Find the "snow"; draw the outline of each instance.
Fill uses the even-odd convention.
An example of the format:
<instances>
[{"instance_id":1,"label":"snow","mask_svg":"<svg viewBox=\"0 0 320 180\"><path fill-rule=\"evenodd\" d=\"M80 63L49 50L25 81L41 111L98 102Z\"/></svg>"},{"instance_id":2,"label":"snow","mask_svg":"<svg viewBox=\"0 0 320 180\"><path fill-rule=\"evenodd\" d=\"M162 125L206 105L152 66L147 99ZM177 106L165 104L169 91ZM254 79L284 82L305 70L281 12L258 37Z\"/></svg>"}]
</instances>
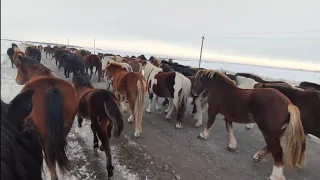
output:
<instances>
[{"instance_id":1,"label":"snow","mask_svg":"<svg viewBox=\"0 0 320 180\"><path fill-rule=\"evenodd\" d=\"M75 123L68 135L68 143L67 154L70 161L73 167L70 173L66 175L62 175L57 167L57 174L60 180L74 180L83 179L81 180L97 179L95 169L92 172L92 165L88 161L88 157L86 157L85 148L89 149L90 151L94 151L92 148L92 142L93 138L89 123L88 121L84 121L82 129L78 129ZM20 92L24 85L18 85L15 80L17 73L17 68L11 68L11 63L9 58L6 53L7 49L11 46L12 43L16 43L23 52L26 46L22 43L9 41L1 40L1 98L4 102L8 103ZM139 179L136 174L131 173L126 166L121 165L118 159L118 148L115 146L111 146L112 158L113 166L115 167L114 172L114 177L111 179L118 180L134 180ZM98 157L93 157L102 161L98 163L100 168L101 166L101 170L106 172L105 165L105 156L104 152L99 151ZM45 162L44 160L43 169L43 179L50 179L50 174ZM79 138L85 142L83 143L78 142ZM48 66L44 63L48 68L53 68Z\"/></svg>"}]
</instances>

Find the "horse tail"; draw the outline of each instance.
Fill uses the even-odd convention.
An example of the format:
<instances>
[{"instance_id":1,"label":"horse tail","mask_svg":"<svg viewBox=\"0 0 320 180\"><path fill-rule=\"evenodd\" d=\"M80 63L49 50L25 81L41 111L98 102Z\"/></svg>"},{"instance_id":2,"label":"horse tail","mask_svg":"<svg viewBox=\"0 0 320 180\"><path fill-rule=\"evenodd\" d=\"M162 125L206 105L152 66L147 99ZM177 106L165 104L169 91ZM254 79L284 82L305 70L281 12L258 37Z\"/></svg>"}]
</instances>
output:
<instances>
[{"instance_id":1,"label":"horse tail","mask_svg":"<svg viewBox=\"0 0 320 180\"><path fill-rule=\"evenodd\" d=\"M56 161L62 173L64 173L69 170L69 161L67 157L65 149L67 144L66 138L66 134L64 130L63 106L63 94L58 88L54 87L46 90L45 95L46 117L46 131L47 133L45 149L46 151L46 158L48 158L49 162L55 164Z\"/></svg>"},{"instance_id":2,"label":"horse tail","mask_svg":"<svg viewBox=\"0 0 320 180\"><path fill-rule=\"evenodd\" d=\"M179 98L177 110L178 111L177 115L177 119L182 119L186 110L187 103L191 93L191 81L183 75L179 73L176 72L176 75L180 76L181 84L182 82L181 89L178 94Z\"/></svg>"},{"instance_id":3,"label":"horse tail","mask_svg":"<svg viewBox=\"0 0 320 180\"><path fill-rule=\"evenodd\" d=\"M108 116L113 122L114 125L115 123L115 129L113 132L113 136L117 138L119 138L122 132L124 127L123 118L121 112L117 103L116 102L116 97L112 94L115 97L110 98L108 95L107 99L109 99L108 101L104 102L104 105L105 111Z\"/></svg>"},{"instance_id":4,"label":"horse tail","mask_svg":"<svg viewBox=\"0 0 320 180\"><path fill-rule=\"evenodd\" d=\"M140 130L142 131L142 118L143 114L144 100L144 95L146 91L146 84L144 80L140 80L140 78L137 82L137 95L135 100L134 115L134 120L135 118L136 122L134 122L139 124L137 125L141 127Z\"/></svg>"},{"instance_id":5,"label":"horse tail","mask_svg":"<svg viewBox=\"0 0 320 180\"><path fill-rule=\"evenodd\" d=\"M288 106L288 111L290 115L290 118L286 128L283 135L280 139L281 141L281 145L283 149L283 158L284 162L288 167L288 169L292 169L300 167L302 167L305 165L306 142L306 138L302 124L299 110L296 106L291 103Z\"/></svg>"}]
</instances>

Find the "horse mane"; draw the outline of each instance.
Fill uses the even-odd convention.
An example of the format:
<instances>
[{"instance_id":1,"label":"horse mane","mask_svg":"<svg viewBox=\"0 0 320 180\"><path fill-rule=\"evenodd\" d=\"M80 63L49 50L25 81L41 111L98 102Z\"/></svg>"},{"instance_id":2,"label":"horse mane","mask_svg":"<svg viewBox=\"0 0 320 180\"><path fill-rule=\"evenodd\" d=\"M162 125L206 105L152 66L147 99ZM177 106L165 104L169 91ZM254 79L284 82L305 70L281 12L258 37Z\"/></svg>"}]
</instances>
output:
<instances>
[{"instance_id":1,"label":"horse mane","mask_svg":"<svg viewBox=\"0 0 320 180\"><path fill-rule=\"evenodd\" d=\"M196 79L201 78L206 78L210 80L214 79L215 78L216 78L221 81L228 83L231 85L231 83L234 87L235 86L234 82L226 75L215 70L200 70L196 73L195 77Z\"/></svg>"},{"instance_id":2,"label":"horse mane","mask_svg":"<svg viewBox=\"0 0 320 180\"><path fill-rule=\"evenodd\" d=\"M112 66L116 68L122 69L126 69L126 67L124 67L121 63L117 62L109 62L106 67Z\"/></svg>"},{"instance_id":3,"label":"horse mane","mask_svg":"<svg viewBox=\"0 0 320 180\"><path fill-rule=\"evenodd\" d=\"M22 63L27 65L29 67L36 67L38 68L38 72L40 72L48 75L52 74L52 70L48 68L41 63L37 61L32 59L29 57L23 57Z\"/></svg>"}]
</instances>

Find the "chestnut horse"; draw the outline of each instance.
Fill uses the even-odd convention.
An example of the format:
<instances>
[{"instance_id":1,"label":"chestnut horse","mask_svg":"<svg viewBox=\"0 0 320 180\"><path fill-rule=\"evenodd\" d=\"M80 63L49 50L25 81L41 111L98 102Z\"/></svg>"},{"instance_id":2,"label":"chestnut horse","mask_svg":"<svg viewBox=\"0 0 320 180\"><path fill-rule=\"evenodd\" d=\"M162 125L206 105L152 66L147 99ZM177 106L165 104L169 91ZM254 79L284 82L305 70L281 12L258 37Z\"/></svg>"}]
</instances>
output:
<instances>
[{"instance_id":1,"label":"chestnut horse","mask_svg":"<svg viewBox=\"0 0 320 180\"><path fill-rule=\"evenodd\" d=\"M158 102L159 97L165 98L169 98L169 104L168 108L165 112L167 113L166 120L170 120L174 110L177 110L177 116L176 120L177 120L175 127L178 129L182 128L181 122L186 110L187 103L188 99L191 94L191 81L185 76L178 72L163 72L162 69L155 66L149 61L140 60L143 65L143 70L145 79L148 85L149 101L149 105L145 112L151 113L151 108L153 97L155 94L156 107L157 111L161 111L161 107Z\"/></svg>"},{"instance_id":2,"label":"chestnut horse","mask_svg":"<svg viewBox=\"0 0 320 180\"><path fill-rule=\"evenodd\" d=\"M13 59L16 65L17 61L19 61L19 56L24 57L26 57L25 53L24 53L18 48L19 47L15 45L14 47L13 45L14 52Z\"/></svg>"},{"instance_id":3,"label":"chestnut horse","mask_svg":"<svg viewBox=\"0 0 320 180\"><path fill-rule=\"evenodd\" d=\"M24 57L18 56L17 66L18 70L16 78L17 84L24 85L21 93L31 89L35 91L32 100L33 104L33 108L31 113L27 119L30 119L36 127L41 136L45 159L51 174L51 179L56 180L58 179L56 172L56 161L62 173L64 173L70 169L70 165L65 150L67 144L66 137L69 132L78 109L78 101L76 91L71 83L57 78L51 71L42 64L34 60L30 57Z\"/></svg>"},{"instance_id":4,"label":"chestnut horse","mask_svg":"<svg viewBox=\"0 0 320 180\"><path fill-rule=\"evenodd\" d=\"M270 88L252 89L243 89L237 88L233 81L223 74L213 70L199 70L196 75L196 79L192 91L196 96L206 90L209 90L208 99L208 119L206 127L202 133L198 137L205 140L209 136L210 130L218 113L224 115L227 129L229 136L229 141L228 150L236 149L237 143L233 133L232 122L241 123L245 123L256 122L266 141L268 151L272 154L274 161L273 171L270 177L272 180L285 179L283 172L284 163L291 169L306 165L305 164L306 139L300 117L300 111L287 97L278 91Z\"/></svg>"},{"instance_id":5,"label":"chestnut horse","mask_svg":"<svg viewBox=\"0 0 320 180\"><path fill-rule=\"evenodd\" d=\"M311 90L305 90L305 91L276 84L271 84L259 83L254 86L254 88L273 88L279 91L290 99L299 109L301 113L301 119L305 134L311 134L319 138L320 138L320 95L319 91Z\"/></svg>"},{"instance_id":6,"label":"chestnut horse","mask_svg":"<svg viewBox=\"0 0 320 180\"><path fill-rule=\"evenodd\" d=\"M134 136L139 137L142 132L142 121L144 102L144 96L146 92L146 82L143 77L141 73L133 72L128 72L125 66L117 62L112 62L108 61L106 68L105 75L107 80L113 79L113 89L115 93L120 101L121 108L123 112L126 112L126 107L124 104L125 100L128 100L131 111L131 115L128 120L129 123L135 121L135 131Z\"/></svg>"},{"instance_id":7,"label":"chestnut horse","mask_svg":"<svg viewBox=\"0 0 320 180\"><path fill-rule=\"evenodd\" d=\"M235 82L237 86L238 87L242 89L253 89L255 84L262 83L273 83L280 84L287 87L293 87L289 84L281 81L266 81L257 76L251 74L245 73L237 73L235 76ZM254 127L254 123L250 123L245 126L248 130L253 128Z\"/></svg>"},{"instance_id":8,"label":"chestnut horse","mask_svg":"<svg viewBox=\"0 0 320 180\"><path fill-rule=\"evenodd\" d=\"M107 90L103 89L97 89L93 87L87 74L84 75L76 73L73 78L73 83L76 89L79 101L78 118L78 127L82 127L81 126L83 119L89 119L91 122L91 127L93 134L94 149L99 147L98 136L102 143L99 150L104 150L106 157L107 161L106 168L108 172L108 177L113 176L113 171L114 167L112 165L111 152L109 140L111 136L112 127L115 126L115 130L113 132L113 137L119 138L123 129L123 121L121 112L120 112L117 99L113 93Z\"/></svg>"},{"instance_id":9,"label":"chestnut horse","mask_svg":"<svg viewBox=\"0 0 320 180\"><path fill-rule=\"evenodd\" d=\"M90 79L92 78L93 70L94 66L96 70L95 75L98 71L98 82L102 81L101 80L102 72L102 61L100 57L100 56L93 54L87 54L89 55L85 55L83 58L84 61L86 66L86 73L88 73L88 67L90 70Z\"/></svg>"}]
</instances>

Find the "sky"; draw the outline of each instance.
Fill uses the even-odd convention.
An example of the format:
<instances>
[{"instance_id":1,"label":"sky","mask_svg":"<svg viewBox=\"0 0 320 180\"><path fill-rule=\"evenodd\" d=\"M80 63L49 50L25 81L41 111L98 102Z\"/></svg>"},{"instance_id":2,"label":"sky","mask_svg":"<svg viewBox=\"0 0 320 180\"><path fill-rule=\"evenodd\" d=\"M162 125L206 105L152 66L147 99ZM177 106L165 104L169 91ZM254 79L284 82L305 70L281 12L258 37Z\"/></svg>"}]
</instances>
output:
<instances>
[{"instance_id":1,"label":"sky","mask_svg":"<svg viewBox=\"0 0 320 180\"><path fill-rule=\"evenodd\" d=\"M56 0L52 1L42 0L1 0L1 38L66 43L68 38L70 44L89 47L93 47L93 39L96 38L96 48L111 50L118 50L184 58L198 59L200 54L201 36L205 36L202 59L207 60L232 62L261 65L304 69L311 70L320 70L320 25L318 17L320 17L320 0L270 0L266 1L252 0L203 0L199 1L189 0L136 0L132 1L126 0L92 0L88 1L78 0Z\"/></svg>"}]
</instances>

